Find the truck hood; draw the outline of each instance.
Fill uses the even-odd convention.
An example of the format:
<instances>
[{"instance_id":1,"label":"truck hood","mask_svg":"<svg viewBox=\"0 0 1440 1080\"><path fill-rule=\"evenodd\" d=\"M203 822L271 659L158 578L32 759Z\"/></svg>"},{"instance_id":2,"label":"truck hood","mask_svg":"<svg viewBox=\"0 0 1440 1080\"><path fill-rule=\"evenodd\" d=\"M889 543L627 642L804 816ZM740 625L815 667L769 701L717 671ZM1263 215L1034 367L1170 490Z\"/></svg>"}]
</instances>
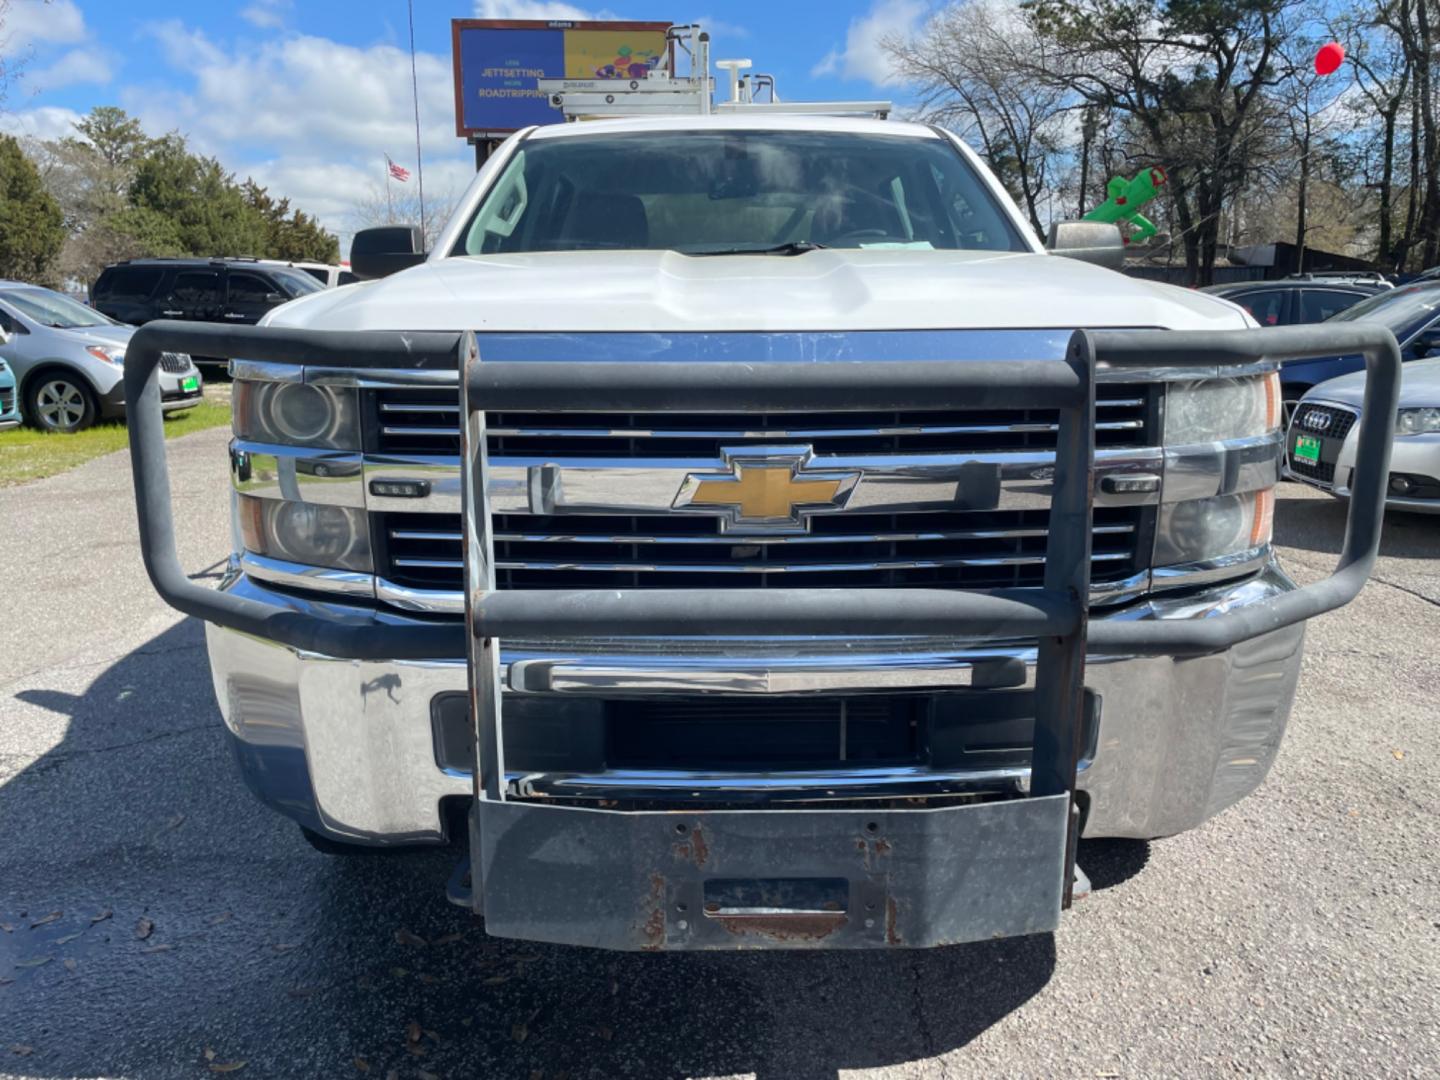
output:
<instances>
[{"instance_id":1,"label":"truck hood","mask_svg":"<svg viewBox=\"0 0 1440 1080\"><path fill-rule=\"evenodd\" d=\"M1440 357L1406 362L1403 366L1399 408L1440 407ZM1362 370L1320 383L1305 395L1305 399L1330 401L1360 409L1362 405L1367 372Z\"/></svg>"},{"instance_id":2,"label":"truck hood","mask_svg":"<svg viewBox=\"0 0 1440 1080\"><path fill-rule=\"evenodd\" d=\"M560 252L438 258L381 281L313 294L274 310L266 324L336 330L474 330L482 332L625 331L668 332L888 330L994 328L1152 327L1176 329L1225 329L1252 325L1239 307L1213 296L1133 278L1072 259L1041 253L868 250L818 250L796 256L688 256L668 251Z\"/></svg>"}]
</instances>

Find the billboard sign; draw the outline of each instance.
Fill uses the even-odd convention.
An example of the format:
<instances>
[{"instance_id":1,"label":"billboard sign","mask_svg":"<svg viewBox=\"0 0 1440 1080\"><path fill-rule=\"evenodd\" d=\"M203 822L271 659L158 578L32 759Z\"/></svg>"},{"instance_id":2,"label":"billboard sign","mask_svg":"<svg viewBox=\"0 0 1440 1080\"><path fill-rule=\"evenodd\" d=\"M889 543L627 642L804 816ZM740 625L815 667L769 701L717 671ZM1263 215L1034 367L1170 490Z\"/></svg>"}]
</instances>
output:
<instances>
[{"instance_id":1,"label":"billboard sign","mask_svg":"<svg viewBox=\"0 0 1440 1080\"><path fill-rule=\"evenodd\" d=\"M670 22L601 22L455 19L451 21L457 134L462 137L501 136L530 125L559 122L564 118L537 86L541 78L620 80L642 79L658 66L672 67L666 35Z\"/></svg>"}]
</instances>

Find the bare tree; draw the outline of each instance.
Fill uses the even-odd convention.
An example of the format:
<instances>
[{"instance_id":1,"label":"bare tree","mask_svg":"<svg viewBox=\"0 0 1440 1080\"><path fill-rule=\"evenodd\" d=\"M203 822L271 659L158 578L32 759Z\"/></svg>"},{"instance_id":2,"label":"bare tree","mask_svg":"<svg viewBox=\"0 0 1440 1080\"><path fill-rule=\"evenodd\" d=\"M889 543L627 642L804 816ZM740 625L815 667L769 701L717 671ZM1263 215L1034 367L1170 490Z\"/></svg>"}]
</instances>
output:
<instances>
[{"instance_id":1,"label":"bare tree","mask_svg":"<svg viewBox=\"0 0 1440 1080\"><path fill-rule=\"evenodd\" d=\"M944 125L976 143L991 167L1023 207L1037 233L1045 235L1040 209L1053 191L1066 158L1070 156L1069 108L1074 99L1065 86L1033 78L1033 66L1047 64L1049 43L1035 32L1014 6L996 0L968 0L941 10L910 39L888 39L882 45L895 62L897 72L917 89L921 118Z\"/></svg>"},{"instance_id":2,"label":"bare tree","mask_svg":"<svg viewBox=\"0 0 1440 1080\"><path fill-rule=\"evenodd\" d=\"M1347 62L1355 73L1354 85L1363 98L1368 110L1379 122L1377 149L1381 157L1380 174L1374 186L1378 193L1377 260L1390 271L1403 267L1411 237L1407 229L1400 243L1393 237L1394 203L1397 169L1397 140L1401 116L1407 112L1413 89L1414 73L1412 57L1394 26L1409 22L1412 0L1374 0L1367 6L1357 6L1342 12L1328 24L1331 35L1346 44ZM1413 183L1408 186L1412 192L1418 189Z\"/></svg>"},{"instance_id":3,"label":"bare tree","mask_svg":"<svg viewBox=\"0 0 1440 1080\"><path fill-rule=\"evenodd\" d=\"M26 43L14 42L10 27L11 0L0 0L0 109L4 106L10 90L16 80L22 77L24 68L30 61L34 49Z\"/></svg>"},{"instance_id":4,"label":"bare tree","mask_svg":"<svg viewBox=\"0 0 1440 1080\"><path fill-rule=\"evenodd\" d=\"M453 190L427 187L423 208L423 214L417 186L396 181L387 188L379 184L373 184L364 196L357 201L351 215L355 229L386 225L420 225L423 217L426 248L430 249L436 241L442 228L452 214L457 198Z\"/></svg>"},{"instance_id":5,"label":"bare tree","mask_svg":"<svg viewBox=\"0 0 1440 1080\"><path fill-rule=\"evenodd\" d=\"M1287 159L1294 167L1294 189L1296 272L1303 272L1309 226L1308 211L1311 183L1330 140L1349 116L1341 106L1341 99L1349 85L1346 80L1318 74L1311 61L1323 41L1304 34L1288 38L1278 52L1276 85L1272 93L1272 103L1283 120L1283 130L1293 153Z\"/></svg>"},{"instance_id":6,"label":"bare tree","mask_svg":"<svg viewBox=\"0 0 1440 1080\"><path fill-rule=\"evenodd\" d=\"M1086 101L1118 116L1151 160L1166 167L1170 180L1166 190L1185 248L1188 277L1197 285L1211 282L1217 253L1220 215L1228 201L1244 189L1262 160L1268 92L1276 80L1275 63L1289 31L1286 16L1297 0L1135 0L1120 5L1109 0L1030 0L1024 5L1038 34L1054 45L1031 66L1034 79L1064 87Z\"/></svg>"}]
</instances>

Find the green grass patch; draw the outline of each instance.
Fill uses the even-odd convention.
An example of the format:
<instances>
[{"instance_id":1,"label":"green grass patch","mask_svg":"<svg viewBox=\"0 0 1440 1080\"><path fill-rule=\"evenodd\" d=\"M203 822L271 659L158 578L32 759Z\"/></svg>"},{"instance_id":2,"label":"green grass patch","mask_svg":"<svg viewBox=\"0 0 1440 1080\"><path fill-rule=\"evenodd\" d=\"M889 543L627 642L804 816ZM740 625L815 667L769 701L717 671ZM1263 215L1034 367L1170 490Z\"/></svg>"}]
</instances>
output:
<instances>
[{"instance_id":1,"label":"green grass patch","mask_svg":"<svg viewBox=\"0 0 1440 1080\"><path fill-rule=\"evenodd\" d=\"M118 422L103 422L76 434L46 433L24 426L0 432L0 487L6 487L58 474L99 456L128 448L128 436L125 424ZM165 421L165 437L172 438L206 429L231 424L229 385L222 385L213 395L207 386L205 399L194 408L168 415Z\"/></svg>"}]
</instances>

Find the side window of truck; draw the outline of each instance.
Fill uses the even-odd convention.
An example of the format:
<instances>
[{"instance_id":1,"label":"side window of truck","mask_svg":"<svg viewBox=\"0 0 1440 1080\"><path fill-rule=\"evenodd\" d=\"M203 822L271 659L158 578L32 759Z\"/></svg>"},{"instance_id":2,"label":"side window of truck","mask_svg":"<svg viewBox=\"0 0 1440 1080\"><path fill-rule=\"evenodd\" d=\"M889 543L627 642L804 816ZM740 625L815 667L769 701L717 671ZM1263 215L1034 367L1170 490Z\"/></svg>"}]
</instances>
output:
<instances>
[{"instance_id":1,"label":"side window of truck","mask_svg":"<svg viewBox=\"0 0 1440 1080\"><path fill-rule=\"evenodd\" d=\"M505 240L513 235L530 201L525 175L525 154L522 150L506 169L501 187L489 194L481 211L476 217L466 241L466 253L471 254L487 254L500 250Z\"/></svg>"}]
</instances>

